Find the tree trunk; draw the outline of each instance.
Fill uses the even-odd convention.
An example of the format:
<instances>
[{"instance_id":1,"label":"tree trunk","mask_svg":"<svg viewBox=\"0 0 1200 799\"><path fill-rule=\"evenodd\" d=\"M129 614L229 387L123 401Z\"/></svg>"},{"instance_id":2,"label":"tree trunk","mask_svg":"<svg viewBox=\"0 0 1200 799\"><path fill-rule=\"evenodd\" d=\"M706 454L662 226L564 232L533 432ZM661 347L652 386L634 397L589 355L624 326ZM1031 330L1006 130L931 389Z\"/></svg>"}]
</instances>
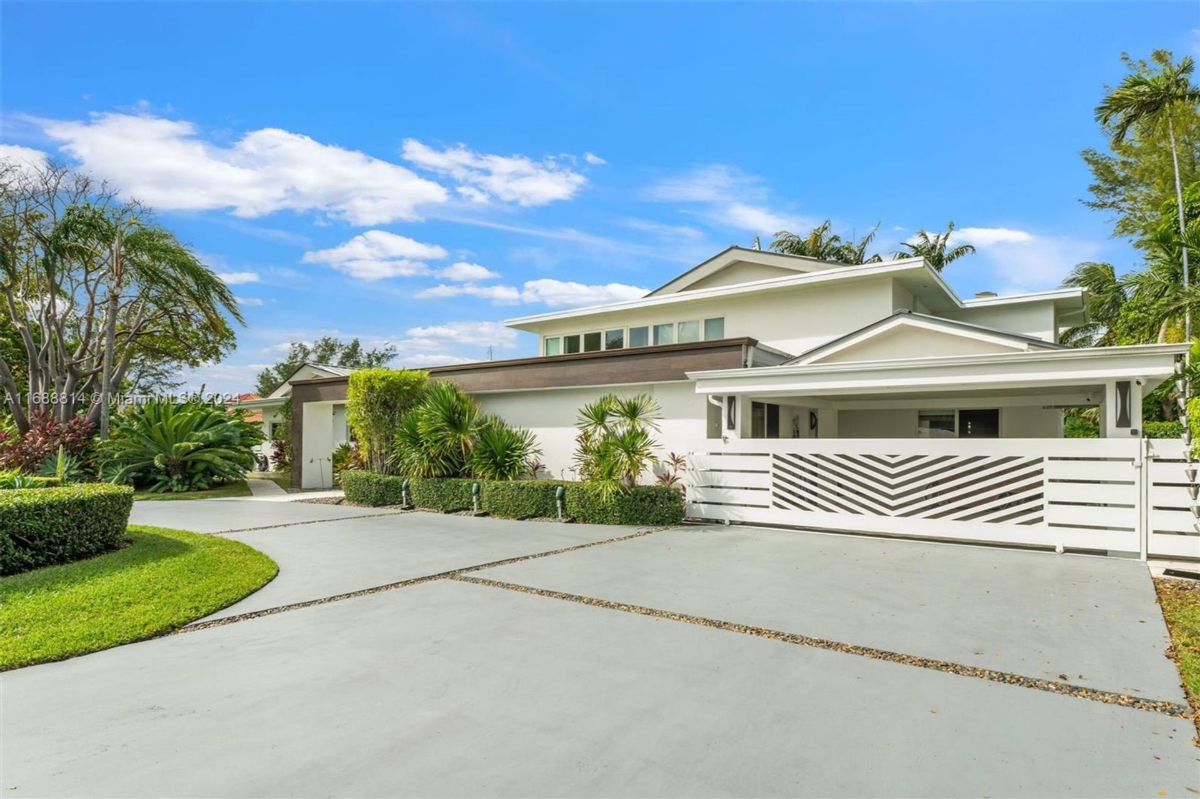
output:
<instances>
[{"instance_id":1,"label":"tree trunk","mask_svg":"<svg viewBox=\"0 0 1200 799\"><path fill-rule=\"evenodd\" d=\"M1177 149L1172 119L1168 110L1167 122L1173 162L1175 189L1176 193L1181 246L1183 287L1185 298L1185 340L1189 345L1189 349L1185 356L1186 363L1190 364L1191 360L1192 329L1191 308L1187 296L1190 282L1188 252L1186 237L1185 211L1181 185L1181 181Z\"/></svg>"},{"instance_id":2,"label":"tree trunk","mask_svg":"<svg viewBox=\"0 0 1200 799\"><path fill-rule=\"evenodd\" d=\"M98 434L102 441L107 440L109 431L109 406L111 389L112 363L115 345L116 317L119 309L120 293L120 285L122 280L121 255L121 232L119 226L114 239L112 258L112 271L108 290L103 363L101 385L99 428Z\"/></svg>"}]
</instances>

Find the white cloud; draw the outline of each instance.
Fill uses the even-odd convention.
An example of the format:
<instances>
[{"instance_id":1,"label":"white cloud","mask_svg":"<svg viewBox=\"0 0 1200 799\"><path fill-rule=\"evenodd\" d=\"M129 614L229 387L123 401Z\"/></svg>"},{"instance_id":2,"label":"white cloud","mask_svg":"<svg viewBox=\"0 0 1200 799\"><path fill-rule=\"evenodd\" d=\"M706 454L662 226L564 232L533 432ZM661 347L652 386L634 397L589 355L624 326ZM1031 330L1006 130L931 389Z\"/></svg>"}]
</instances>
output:
<instances>
[{"instance_id":1,"label":"white cloud","mask_svg":"<svg viewBox=\"0 0 1200 799\"><path fill-rule=\"evenodd\" d=\"M393 277L404 277L430 274L430 270L423 259L445 259L448 252L440 246L419 242L413 239L381 230L372 230L361 234L336 247L306 252L302 259L306 263L324 264L359 279L373 281Z\"/></svg>"},{"instance_id":2,"label":"white cloud","mask_svg":"<svg viewBox=\"0 0 1200 799\"><path fill-rule=\"evenodd\" d=\"M587 182L585 177L549 156L538 162L522 155L505 156L477 153L460 144L438 150L414 139L406 139L403 145L403 158L421 168L451 178L459 184L456 189L467 200L481 203L493 200L515 203L522 206L537 206L572 198Z\"/></svg>"},{"instance_id":3,"label":"white cloud","mask_svg":"<svg viewBox=\"0 0 1200 799\"><path fill-rule=\"evenodd\" d=\"M950 238L951 246L966 243L976 246L977 254L956 262L946 269L952 275L961 266L965 267L975 258L981 259L991 271L994 284L986 287L1003 293L1038 291L1057 287L1075 264L1094 259L1102 252L1104 244L1079 240L1064 236L1050 236L1012 228L967 227L955 231ZM969 267L979 272L979 264L974 264Z\"/></svg>"},{"instance_id":4,"label":"white cloud","mask_svg":"<svg viewBox=\"0 0 1200 799\"><path fill-rule=\"evenodd\" d=\"M513 286L501 285L481 286L469 283L462 285L439 285L419 292L416 296L420 298L446 298L470 296L489 300L498 305L510 305L522 303L541 303L551 307L572 307L612 303L641 298L649 291L645 288L616 283L593 285L550 279L539 279L525 282L520 290Z\"/></svg>"},{"instance_id":5,"label":"white cloud","mask_svg":"<svg viewBox=\"0 0 1200 799\"><path fill-rule=\"evenodd\" d=\"M1036 238L1033 234L1020 230L1005 228L992 228L968 227L957 230L951 234L950 239L951 243L967 243L980 247L986 247L998 244L1026 244L1034 242Z\"/></svg>"},{"instance_id":6,"label":"white cloud","mask_svg":"<svg viewBox=\"0 0 1200 799\"><path fill-rule=\"evenodd\" d=\"M463 282L494 279L500 277L500 274L480 265L466 262L457 262L436 272L436 276L451 280Z\"/></svg>"},{"instance_id":7,"label":"white cloud","mask_svg":"<svg viewBox=\"0 0 1200 799\"><path fill-rule=\"evenodd\" d=\"M260 278L259 273L252 271L239 271L235 272L217 272L216 275L228 285L242 285L244 284L258 282Z\"/></svg>"},{"instance_id":8,"label":"white cloud","mask_svg":"<svg viewBox=\"0 0 1200 799\"><path fill-rule=\"evenodd\" d=\"M496 346L506 348L512 348L517 344L518 332L499 323L479 321L473 322L458 321L429 326L409 328L406 333L410 340L417 340L434 343L438 345Z\"/></svg>"},{"instance_id":9,"label":"white cloud","mask_svg":"<svg viewBox=\"0 0 1200 799\"><path fill-rule=\"evenodd\" d=\"M769 192L761 178L725 164L713 164L695 167L681 174L662 179L641 191L642 199L654 202L676 203L694 207L689 211L718 226L742 230L761 235L771 235L783 229L802 230L813 225L811 220L770 208L768 204Z\"/></svg>"},{"instance_id":10,"label":"white cloud","mask_svg":"<svg viewBox=\"0 0 1200 799\"><path fill-rule=\"evenodd\" d=\"M540 302L552 307L569 307L611 303L637 299L646 295L649 289L617 283L610 283L602 285L588 285L551 279L539 279L525 282L522 297L523 301L529 303Z\"/></svg>"},{"instance_id":11,"label":"white cloud","mask_svg":"<svg viewBox=\"0 0 1200 799\"><path fill-rule=\"evenodd\" d=\"M417 367L428 367L468 363L481 360L478 358L463 357L445 353L437 354L423 354L411 354L399 356L395 361L402 367L408 368Z\"/></svg>"},{"instance_id":12,"label":"white cloud","mask_svg":"<svg viewBox=\"0 0 1200 799\"><path fill-rule=\"evenodd\" d=\"M506 305L517 304L521 302L521 291L511 286L499 285L481 286L471 283L459 285L453 285L441 284L418 292L415 296L419 299L437 299L470 296L489 300L498 305Z\"/></svg>"},{"instance_id":13,"label":"white cloud","mask_svg":"<svg viewBox=\"0 0 1200 799\"><path fill-rule=\"evenodd\" d=\"M607 160L591 152L586 152L583 157L587 163L593 165L603 165L607 164Z\"/></svg>"},{"instance_id":14,"label":"white cloud","mask_svg":"<svg viewBox=\"0 0 1200 799\"><path fill-rule=\"evenodd\" d=\"M39 120L43 130L87 171L106 178L126 193L160 210L230 209L239 217L257 217L281 210L324 212L354 224L365 225L420 218L422 207L446 202L450 196L443 186L417 175L404 166L273 127L248 132L227 147L203 140L195 124L148 115L99 113L84 121Z\"/></svg>"},{"instance_id":15,"label":"white cloud","mask_svg":"<svg viewBox=\"0 0 1200 799\"><path fill-rule=\"evenodd\" d=\"M264 300L258 298L248 297L240 297L234 297L240 305L251 307L260 307L264 305Z\"/></svg>"},{"instance_id":16,"label":"white cloud","mask_svg":"<svg viewBox=\"0 0 1200 799\"><path fill-rule=\"evenodd\" d=\"M0 144L0 161L9 161L19 169L24 170L37 170L45 167L48 160L47 154L38 150L18 145Z\"/></svg>"}]
</instances>

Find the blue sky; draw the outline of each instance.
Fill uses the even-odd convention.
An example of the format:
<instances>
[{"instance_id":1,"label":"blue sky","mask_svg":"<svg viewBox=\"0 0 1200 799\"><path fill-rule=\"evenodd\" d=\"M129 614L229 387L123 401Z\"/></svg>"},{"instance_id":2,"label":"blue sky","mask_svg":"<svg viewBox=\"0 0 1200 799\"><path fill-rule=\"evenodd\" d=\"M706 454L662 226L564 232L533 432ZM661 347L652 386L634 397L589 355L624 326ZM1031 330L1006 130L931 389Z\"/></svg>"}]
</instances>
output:
<instances>
[{"instance_id":1,"label":"blue sky","mask_svg":"<svg viewBox=\"0 0 1200 799\"><path fill-rule=\"evenodd\" d=\"M1110 238L1106 218L1080 204L1089 179L1078 150L1104 144L1091 117L1104 85L1121 79L1120 52L1143 56L1158 47L1198 54L1200 17L1194 4L525 4L175 3L100 4L6 3L0 23L0 153L32 161L48 155L100 175L157 210L160 218L234 283L249 323L228 361L187 377L191 386L244 391L289 342L326 334L397 343L400 366L462 361L533 354L534 337L502 329L498 321L549 309L637 296L725 247L831 219L839 232L863 234L880 221L878 249L885 254L922 226L934 231L953 219L980 252L949 267L945 276L960 293L1049 289L1079 260L1112 260L1122 271L1136 263L1131 248Z\"/></svg>"}]
</instances>

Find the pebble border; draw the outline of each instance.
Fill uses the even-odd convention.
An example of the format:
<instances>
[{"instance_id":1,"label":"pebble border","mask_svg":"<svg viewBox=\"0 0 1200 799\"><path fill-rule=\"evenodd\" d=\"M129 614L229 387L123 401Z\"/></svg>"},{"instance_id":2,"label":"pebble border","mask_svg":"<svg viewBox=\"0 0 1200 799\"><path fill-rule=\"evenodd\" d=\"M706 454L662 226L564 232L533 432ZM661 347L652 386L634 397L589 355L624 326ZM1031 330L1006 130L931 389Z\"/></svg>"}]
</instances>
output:
<instances>
[{"instance_id":1,"label":"pebble border","mask_svg":"<svg viewBox=\"0 0 1200 799\"><path fill-rule=\"evenodd\" d=\"M408 511L392 511L381 513L323 519L307 520L231 530L225 530L199 534L221 536L226 535L287 527L362 519L376 518L406 514Z\"/></svg>"},{"instance_id":2,"label":"pebble border","mask_svg":"<svg viewBox=\"0 0 1200 799\"><path fill-rule=\"evenodd\" d=\"M316 606L450 578L454 576L515 563L538 559L594 547L636 539L672 528L664 527L638 531L634 533L533 554L514 557L414 578L320 598L204 621L198 621L178 628L168 633L173 635L213 628L299 609Z\"/></svg>"},{"instance_id":3,"label":"pebble border","mask_svg":"<svg viewBox=\"0 0 1200 799\"><path fill-rule=\"evenodd\" d=\"M460 572L447 575L447 579L582 604L600 608L680 622L804 646L949 673L957 675L1028 688L1182 718L1194 718L1189 706L1167 701L1160 701L1081 686L1065 682L1029 677L1001 671L883 650L754 626L555 591L478 577L470 577Z\"/></svg>"}]
</instances>

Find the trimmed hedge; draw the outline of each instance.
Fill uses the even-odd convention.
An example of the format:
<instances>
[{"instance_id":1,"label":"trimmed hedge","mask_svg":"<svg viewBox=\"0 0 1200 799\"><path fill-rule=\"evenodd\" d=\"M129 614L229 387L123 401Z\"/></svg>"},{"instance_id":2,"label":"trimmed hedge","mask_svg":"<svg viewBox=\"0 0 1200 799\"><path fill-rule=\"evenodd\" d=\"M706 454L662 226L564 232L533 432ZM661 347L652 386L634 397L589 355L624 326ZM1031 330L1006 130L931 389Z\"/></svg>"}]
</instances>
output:
<instances>
[{"instance_id":1,"label":"trimmed hedge","mask_svg":"<svg viewBox=\"0 0 1200 799\"><path fill-rule=\"evenodd\" d=\"M123 540L133 501L133 488L103 484L83 484L68 486L0 491L0 575L7 575L90 557L116 548Z\"/></svg>"},{"instance_id":2,"label":"trimmed hedge","mask_svg":"<svg viewBox=\"0 0 1200 799\"><path fill-rule=\"evenodd\" d=\"M489 482L482 486L482 502L483 510L495 516L518 519L535 518L557 518L557 489L568 484L560 481L542 480L529 481L503 481Z\"/></svg>"},{"instance_id":3,"label":"trimmed hedge","mask_svg":"<svg viewBox=\"0 0 1200 799\"><path fill-rule=\"evenodd\" d=\"M452 512L472 508L472 484L480 483L480 509L492 515L507 518L552 518L557 515L556 492L559 485L565 488L564 515L580 523L665 526L682 523L684 516L683 493L676 487L642 486L604 498L596 487L588 484L545 480L511 481L489 481L455 478L440 479L410 479L409 501L416 507ZM347 471L342 474L342 484L347 500L358 504L375 506L400 504L404 477L382 475L359 471Z\"/></svg>"},{"instance_id":4,"label":"trimmed hedge","mask_svg":"<svg viewBox=\"0 0 1200 799\"><path fill-rule=\"evenodd\" d=\"M618 492L605 499L595 486L584 483L567 484L565 500L568 515L580 522L598 524L643 525L665 526L682 523L684 516L684 507L682 493L677 487L653 486L636 486L626 492Z\"/></svg>"}]
</instances>

